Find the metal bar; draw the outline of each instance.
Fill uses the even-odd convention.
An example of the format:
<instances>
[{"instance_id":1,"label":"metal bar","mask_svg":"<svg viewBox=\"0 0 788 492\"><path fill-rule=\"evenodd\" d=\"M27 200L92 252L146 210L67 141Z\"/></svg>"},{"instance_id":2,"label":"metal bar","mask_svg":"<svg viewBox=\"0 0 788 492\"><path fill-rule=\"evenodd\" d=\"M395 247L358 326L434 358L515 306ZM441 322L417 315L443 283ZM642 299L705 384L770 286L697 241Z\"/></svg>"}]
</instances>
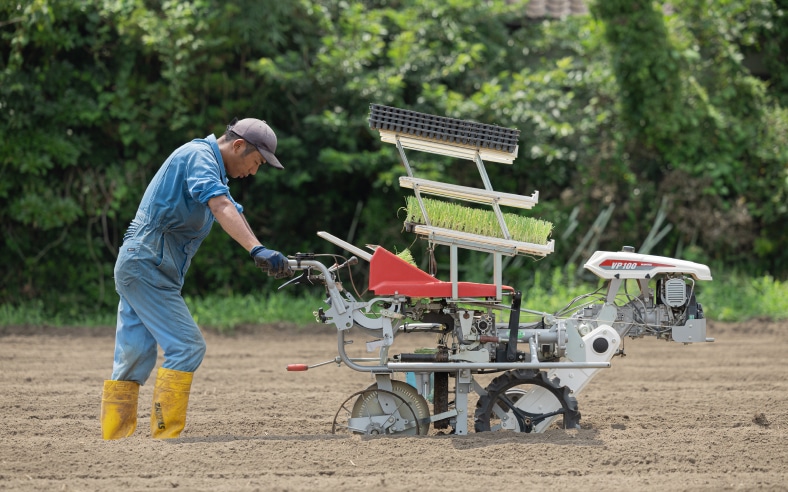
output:
<instances>
[{"instance_id":1,"label":"metal bar","mask_svg":"<svg viewBox=\"0 0 788 492\"><path fill-rule=\"evenodd\" d=\"M468 397L472 387L473 377L470 370L461 370L457 372L455 379L455 407L458 412L455 422L455 434L460 435L466 435L468 432Z\"/></svg>"},{"instance_id":2,"label":"metal bar","mask_svg":"<svg viewBox=\"0 0 788 492\"><path fill-rule=\"evenodd\" d=\"M416 362L390 362L385 366L391 371L402 372L425 371L457 371L465 369L474 370L494 369L499 370L526 369L593 369L608 368L611 366L610 362L547 362L527 363L523 362L519 363L482 363L460 362L455 363L445 362L424 363Z\"/></svg>"},{"instance_id":3,"label":"metal bar","mask_svg":"<svg viewBox=\"0 0 788 492\"><path fill-rule=\"evenodd\" d=\"M502 298L502 255L497 252L493 253L494 271L494 283L496 286L496 299L501 300Z\"/></svg>"},{"instance_id":4,"label":"metal bar","mask_svg":"<svg viewBox=\"0 0 788 492\"><path fill-rule=\"evenodd\" d=\"M299 260L289 259L288 261L291 268L296 269L301 268L302 270L304 266L310 266L316 268L322 273L326 288L331 300L332 309L336 309L337 313L342 314L347 313L347 308L334 281L333 277L324 264L315 260Z\"/></svg>"},{"instance_id":5,"label":"metal bar","mask_svg":"<svg viewBox=\"0 0 788 492\"><path fill-rule=\"evenodd\" d=\"M534 334L529 340L529 349L531 357L531 360L538 360L537 348L538 340L538 334Z\"/></svg>"},{"instance_id":6,"label":"metal bar","mask_svg":"<svg viewBox=\"0 0 788 492\"><path fill-rule=\"evenodd\" d=\"M519 150L519 146L515 147L513 152L498 151L490 149L479 149L475 147L453 143L443 143L411 136L407 136L394 132L380 130L381 142L395 144L399 141L403 147L408 149L467 160L473 161L477 153L481 155L486 161L502 163L511 165L516 158Z\"/></svg>"},{"instance_id":7,"label":"metal bar","mask_svg":"<svg viewBox=\"0 0 788 492\"><path fill-rule=\"evenodd\" d=\"M514 256L518 254L518 251L514 248L510 248L461 239L460 238L446 237L442 235L433 233L427 233L425 234L418 230L422 226L416 225L414 228L414 232L428 237L428 238L433 244L445 245L449 246L453 244L466 249L484 252L498 252L510 256Z\"/></svg>"},{"instance_id":8,"label":"metal bar","mask_svg":"<svg viewBox=\"0 0 788 492\"><path fill-rule=\"evenodd\" d=\"M413 186L414 194L416 198L421 211L422 216L426 225L431 226L431 221L429 217L424 203L421 194L420 186L417 184Z\"/></svg>"},{"instance_id":9,"label":"metal bar","mask_svg":"<svg viewBox=\"0 0 788 492\"><path fill-rule=\"evenodd\" d=\"M544 256L553 252L554 248L554 240L550 240L544 245L478 235L437 227L414 224L413 231L417 234L428 236L430 240L436 243L448 245L454 244L461 245L466 248L481 251L496 252L513 256L520 252L527 254Z\"/></svg>"},{"instance_id":10,"label":"metal bar","mask_svg":"<svg viewBox=\"0 0 788 492\"><path fill-rule=\"evenodd\" d=\"M414 189L417 185L422 193L448 198L452 198L469 202L490 205L497 200L500 205L524 209L532 209L538 202L539 192L535 191L529 196L487 190L412 177L403 176L399 177L399 186Z\"/></svg>"},{"instance_id":11,"label":"metal bar","mask_svg":"<svg viewBox=\"0 0 788 492\"><path fill-rule=\"evenodd\" d=\"M524 329L520 328L518 331L518 343L527 341L537 336L540 342L552 343L558 341L558 331L549 331L545 329ZM506 327L497 328L500 325L496 323L496 335L481 335L480 338L482 342L492 341L499 342L507 342L509 339L509 334Z\"/></svg>"},{"instance_id":12,"label":"metal bar","mask_svg":"<svg viewBox=\"0 0 788 492\"><path fill-rule=\"evenodd\" d=\"M511 236L505 221L501 210L499 205L497 201L495 201L491 204L504 237L507 240L511 240Z\"/></svg>"},{"instance_id":13,"label":"metal bar","mask_svg":"<svg viewBox=\"0 0 788 492\"><path fill-rule=\"evenodd\" d=\"M512 310L508 322L508 329L509 341L506 348L506 361L513 362L517 360L517 341L519 325L519 309L521 304L522 296L522 292L517 290L513 293L512 300ZM533 356L531 360L538 361L538 357Z\"/></svg>"},{"instance_id":14,"label":"metal bar","mask_svg":"<svg viewBox=\"0 0 788 492\"><path fill-rule=\"evenodd\" d=\"M511 236L503 216L499 203L499 199L493 199L491 204L499 224L504 238L510 241ZM490 180L483 162L478 152L475 156L475 161L486 191L494 192Z\"/></svg>"},{"instance_id":15,"label":"metal bar","mask_svg":"<svg viewBox=\"0 0 788 492\"><path fill-rule=\"evenodd\" d=\"M609 304L615 304L615 299L618 292L620 288L624 281L620 278L614 278L610 280L607 291L606 302Z\"/></svg>"},{"instance_id":16,"label":"metal bar","mask_svg":"<svg viewBox=\"0 0 788 492\"><path fill-rule=\"evenodd\" d=\"M400 155L401 160L408 174L408 176L412 178L414 175L410 166L407 158L405 154L404 149L398 137L396 140L396 145Z\"/></svg>"},{"instance_id":17,"label":"metal bar","mask_svg":"<svg viewBox=\"0 0 788 492\"><path fill-rule=\"evenodd\" d=\"M372 254L369 253L327 232L323 231L319 231L317 235L322 238L352 253L368 262L371 260Z\"/></svg>"},{"instance_id":18,"label":"metal bar","mask_svg":"<svg viewBox=\"0 0 788 492\"><path fill-rule=\"evenodd\" d=\"M456 409L455 407L455 409L444 412L437 414L432 415L429 420L430 422L434 422L448 418L456 416L458 413Z\"/></svg>"},{"instance_id":19,"label":"metal bar","mask_svg":"<svg viewBox=\"0 0 788 492\"><path fill-rule=\"evenodd\" d=\"M456 299L459 297L458 294L458 249L456 244L450 244L450 278L452 286L452 299Z\"/></svg>"},{"instance_id":20,"label":"metal bar","mask_svg":"<svg viewBox=\"0 0 788 492\"><path fill-rule=\"evenodd\" d=\"M491 184L489 177L487 173L483 162L478 152L474 155L474 160L477 166L477 168L481 176L484 186L487 191L494 191Z\"/></svg>"},{"instance_id":21,"label":"metal bar","mask_svg":"<svg viewBox=\"0 0 788 492\"><path fill-rule=\"evenodd\" d=\"M393 372L386 365L367 366L356 364L353 359L349 358L345 350L345 331L338 331L338 354L342 361L350 368L360 372L385 373Z\"/></svg>"}]
</instances>

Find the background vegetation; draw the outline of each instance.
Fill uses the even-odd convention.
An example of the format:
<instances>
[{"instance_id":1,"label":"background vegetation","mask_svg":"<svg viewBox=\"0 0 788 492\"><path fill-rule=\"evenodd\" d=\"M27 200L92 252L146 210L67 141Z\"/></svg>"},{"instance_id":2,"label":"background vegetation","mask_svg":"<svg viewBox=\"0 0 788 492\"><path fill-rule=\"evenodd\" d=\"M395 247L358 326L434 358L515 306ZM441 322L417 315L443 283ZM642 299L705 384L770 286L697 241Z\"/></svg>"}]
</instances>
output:
<instances>
[{"instance_id":1,"label":"background vegetation","mask_svg":"<svg viewBox=\"0 0 788 492\"><path fill-rule=\"evenodd\" d=\"M540 204L527 214L555 223L556 253L537 263L520 257L506 264L505 283L532 286L536 277L571 284L573 270L594 250L633 245L641 251L711 263L716 282L706 290L727 288L730 299L717 309L701 297L711 316L749 311L731 302L766 285L784 294L788 260L788 19L776 2L764 0L689 0L665 3L642 0L608 0L591 4L591 15L556 19L525 19L525 1L433 0L307 0L279 1L16 0L0 3L0 208L3 240L0 252L0 301L6 314L33 309L47 319L111 315L117 300L111 275L120 240L152 175L171 151L189 139L222 132L233 116L265 118L276 130L285 171L263 170L254 178L233 182L230 188L265 245L284 251L341 252L314 235L324 229L355 244L380 244L397 251L412 246L417 261L425 261L421 244L402 231L398 212L409 192L399 189L396 178L405 172L391 145L384 145L366 123L370 102L520 129L520 152L514 166L487 165L495 189L527 195L539 189ZM269 292L278 285L255 270L245 253L220 231L207 238L189 273L184 291L199 318L200 303L234 297L274 304ZM418 176L479 187L475 165L424 154L411 155ZM483 255L467 254L463 279L488 281L490 270ZM551 295L564 287L546 285Z\"/></svg>"}]
</instances>

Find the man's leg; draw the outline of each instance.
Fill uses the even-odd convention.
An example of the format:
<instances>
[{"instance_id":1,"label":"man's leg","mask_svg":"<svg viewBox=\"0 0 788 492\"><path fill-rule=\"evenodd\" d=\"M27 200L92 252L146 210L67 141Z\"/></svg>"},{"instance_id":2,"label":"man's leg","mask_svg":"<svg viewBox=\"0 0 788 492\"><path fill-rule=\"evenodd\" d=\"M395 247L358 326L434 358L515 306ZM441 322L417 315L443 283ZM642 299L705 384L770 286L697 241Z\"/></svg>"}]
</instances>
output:
<instances>
[{"instance_id":1,"label":"man's leg","mask_svg":"<svg viewBox=\"0 0 788 492\"><path fill-rule=\"evenodd\" d=\"M156 361L156 342L121 295L118 311L115 354L111 380L105 380L103 386L100 418L103 438L107 440L131 436L136 428L137 420L137 410L139 386L147 379Z\"/></svg>"},{"instance_id":2,"label":"man's leg","mask_svg":"<svg viewBox=\"0 0 788 492\"><path fill-rule=\"evenodd\" d=\"M178 438L185 426L186 417L192 381L194 373L174 370L161 367L158 371L154 389L153 402L151 417L151 436L158 439Z\"/></svg>"},{"instance_id":3,"label":"man's leg","mask_svg":"<svg viewBox=\"0 0 788 492\"><path fill-rule=\"evenodd\" d=\"M145 383L156 364L157 354L157 345L156 340L137 313L123 294L121 294L118 310L113 370L111 380L134 381L141 385Z\"/></svg>"},{"instance_id":4,"label":"man's leg","mask_svg":"<svg viewBox=\"0 0 788 492\"><path fill-rule=\"evenodd\" d=\"M150 295L151 299L140 299L132 302L144 302L145 309L138 308L136 311L147 330L162 348L165 361L158 371L155 385L151 419L151 431L154 438L174 438L179 436L185 425L191 385L194 371L199 367L203 359L206 347L204 339L178 290L172 289L155 289L149 288L141 298Z\"/></svg>"},{"instance_id":5,"label":"man's leg","mask_svg":"<svg viewBox=\"0 0 788 492\"><path fill-rule=\"evenodd\" d=\"M139 384L133 381L123 381L105 380L102 393L101 408L101 417L102 438L106 440L118 439L131 436L136 428L137 420L137 411Z\"/></svg>"}]
</instances>

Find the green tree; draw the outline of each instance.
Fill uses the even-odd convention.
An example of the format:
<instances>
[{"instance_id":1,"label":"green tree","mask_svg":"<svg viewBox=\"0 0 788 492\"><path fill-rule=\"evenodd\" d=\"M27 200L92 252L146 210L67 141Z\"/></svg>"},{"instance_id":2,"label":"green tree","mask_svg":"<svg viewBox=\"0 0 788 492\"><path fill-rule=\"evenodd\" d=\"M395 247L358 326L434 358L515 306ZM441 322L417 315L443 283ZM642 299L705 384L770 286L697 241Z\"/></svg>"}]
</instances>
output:
<instances>
[{"instance_id":1,"label":"green tree","mask_svg":"<svg viewBox=\"0 0 788 492\"><path fill-rule=\"evenodd\" d=\"M676 5L677 12L666 15L651 1L615 0L595 3L593 11L603 21L619 88L620 136L617 159L628 164L637 183L641 204L634 198L629 209L638 217L661 196L671 199L670 215L678 231L669 244L682 243L700 247L706 257L729 262L750 261L754 254L760 257L762 268L785 269L785 259L774 256L775 248L785 247L785 234L777 232L786 217L785 197L786 147L778 143L784 138L784 112L768 93L766 84L754 77L743 65L741 51L753 29L745 27L753 18L750 10L767 7L772 2L735 2L686 1Z\"/></svg>"},{"instance_id":2,"label":"green tree","mask_svg":"<svg viewBox=\"0 0 788 492\"><path fill-rule=\"evenodd\" d=\"M276 131L285 172L262 170L255 179L231 183L232 192L265 244L286 252L336 250L314 235L324 229L357 244L375 243L397 250L410 246L414 237L403 233L397 211L409 192L399 189L397 178L404 170L393 146L383 144L366 123L370 102L521 129L519 157L514 166L488 164L492 184L503 192L540 193L540 205L526 213L555 222L556 253L541 263L511 262L506 281L516 285L529 280L535 270L565 263L581 235L603 208L615 203L616 213L599 246L610 249L639 242L648 233L663 197L669 197L668 221L674 229L652 252L739 263L780 275L788 271L786 216L788 115L778 102L785 100L784 15L774 2L763 0L741 2L688 0L666 13L647 0L597 2L593 16L530 20L523 18L525 2L480 2L472 0L327 0L267 1L25 0L0 4L0 214L3 234L0 303L39 299L54 310L105 309L116 302L111 276L117 247L149 180L170 152L191 138L220 133L234 116L265 118ZM186 294L262 292L275 284L252 268L248 258L225 234L214 233L206 240L187 278ZM479 187L475 165L427 154L411 155L419 176ZM769 84L751 76L743 53L757 53L770 74ZM479 254L465 259L469 280L489 278ZM572 236L569 217L576 208L578 225Z\"/></svg>"}]
</instances>

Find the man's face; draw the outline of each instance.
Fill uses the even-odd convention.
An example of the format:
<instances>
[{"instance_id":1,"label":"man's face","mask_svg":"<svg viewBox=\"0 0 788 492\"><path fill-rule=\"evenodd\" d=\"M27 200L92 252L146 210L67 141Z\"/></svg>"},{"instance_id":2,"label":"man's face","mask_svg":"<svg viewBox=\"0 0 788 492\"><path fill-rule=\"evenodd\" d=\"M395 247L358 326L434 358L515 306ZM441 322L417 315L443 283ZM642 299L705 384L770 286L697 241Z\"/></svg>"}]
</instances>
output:
<instances>
[{"instance_id":1,"label":"man's face","mask_svg":"<svg viewBox=\"0 0 788 492\"><path fill-rule=\"evenodd\" d=\"M225 166L228 176L232 178L243 178L249 175L255 175L260 166L266 161L256 148L249 144L244 139L237 139L232 144L230 154L226 160ZM246 153L247 149L251 149L251 152Z\"/></svg>"}]
</instances>

